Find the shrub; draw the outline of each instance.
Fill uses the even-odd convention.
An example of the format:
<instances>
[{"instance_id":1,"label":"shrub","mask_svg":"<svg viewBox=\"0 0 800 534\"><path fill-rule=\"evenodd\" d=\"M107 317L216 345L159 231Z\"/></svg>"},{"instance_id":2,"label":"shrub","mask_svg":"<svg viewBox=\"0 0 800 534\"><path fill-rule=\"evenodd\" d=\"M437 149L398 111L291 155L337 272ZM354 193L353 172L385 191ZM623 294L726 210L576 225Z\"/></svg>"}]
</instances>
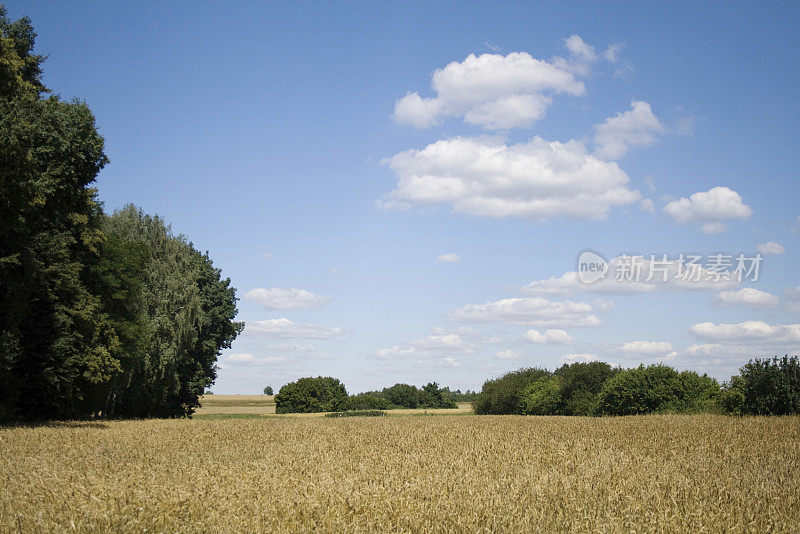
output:
<instances>
[{"instance_id":1,"label":"shrub","mask_svg":"<svg viewBox=\"0 0 800 534\"><path fill-rule=\"evenodd\" d=\"M679 372L670 367L659 364L623 370L605 382L598 397L598 413L608 415L627 415L672 412L686 413L707 410L719 392L719 385L713 378L690 371Z\"/></svg>"},{"instance_id":2,"label":"shrub","mask_svg":"<svg viewBox=\"0 0 800 534\"><path fill-rule=\"evenodd\" d=\"M444 390L440 388L437 382L432 382L423 386L420 396L420 406L424 408L445 408L452 409L457 408L457 404L445 396Z\"/></svg>"},{"instance_id":3,"label":"shrub","mask_svg":"<svg viewBox=\"0 0 800 534\"><path fill-rule=\"evenodd\" d=\"M781 358L763 359L753 359L740 369L740 377L734 377L723 397L728 404L728 408L730 412L754 415L787 415L800 413L800 362L797 356L790 357L786 355Z\"/></svg>"},{"instance_id":4,"label":"shrub","mask_svg":"<svg viewBox=\"0 0 800 534\"><path fill-rule=\"evenodd\" d=\"M415 386L407 384L398 383L388 388L383 388L382 395L393 405L405 408L416 408L419 406L420 398L420 392Z\"/></svg>"},{"instance_id":5,"label":"shrub","mask_svg":"<svg viewBox=\"0 0 800 534\"><path fill-rule=\"evenodd\" d=\"M597 411L598 396L604 383L610 378L619 372L619 368L612 368L609 364L602 362L580 362L571 364L565 364L553 373L561 379L562 414L567 415L578 415L582 416L595 415Z\"/></svg>"},{"instance_id":6,"label":"shrub","mask_svg":"<svg viewBox=\"0 0 800 534\"><path fill-rule=\"evenodd\" d=\"M348 398L346 410L387 410L392 408L391 403L385 398L377 396L372 393L362 393L357 395L353 395Z\"/></svg>"},{"instance_id":7,"label":"shrub","mask_svg":"<svg viewBox=\"0 0 800 534\"><path fill-rule=\"evenodd\" d=\"M529 415L558 415L563 413L562 388L562 380L556 376L542 378L532 383L525 390L522 400L522 413Z\"/></svg>"},{"instance_id":8,"label":"shrub","mask_svg":"<svg viewBox=\"0 0 800 534\"><path fill-rule=\"evenodd\" d=\"M551 376L547 369L527 368L510 372L498 378L486 381L479 395L473 403L473 408L476 414L522 414L523 410L521 402L527 387L538 380Z\"/></svg>"},{"instance_id":9,"label":"shrub","mask_svg":"<svg viewBox=\"0 0 800 534\"><path fill-rule=\"evenodd\" d=\"M339 380L331 377L317 377L315 378L303 378L283 386L275 397L276 413L304 413L338 411L342 410L347 406L348 396L345 387Z\"/></svg>"}]
</instances>

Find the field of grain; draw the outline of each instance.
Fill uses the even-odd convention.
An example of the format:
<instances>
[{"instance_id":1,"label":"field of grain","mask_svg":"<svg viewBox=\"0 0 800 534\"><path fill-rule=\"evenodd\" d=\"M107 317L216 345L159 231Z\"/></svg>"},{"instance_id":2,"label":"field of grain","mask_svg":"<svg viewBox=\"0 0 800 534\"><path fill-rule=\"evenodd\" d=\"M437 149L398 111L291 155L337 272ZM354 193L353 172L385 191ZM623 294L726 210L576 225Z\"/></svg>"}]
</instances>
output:
<instances>
[{"instance_id":1,"label":"field of grain","mask_svg":"<svg viewBox=\"0 0 800 534\"><path fill-rule=\"evenodd\" d=\"M157 420L75 423L0 429L0 531L172 531L183 532L304 531L441 532L450 531L566 531L620 532L641 531L788 532L800 530L800 418L737 418L718 416L651 416L616 418L462 416L324 419L268 418L245 420Z\"/></svg>"}]
</instances>

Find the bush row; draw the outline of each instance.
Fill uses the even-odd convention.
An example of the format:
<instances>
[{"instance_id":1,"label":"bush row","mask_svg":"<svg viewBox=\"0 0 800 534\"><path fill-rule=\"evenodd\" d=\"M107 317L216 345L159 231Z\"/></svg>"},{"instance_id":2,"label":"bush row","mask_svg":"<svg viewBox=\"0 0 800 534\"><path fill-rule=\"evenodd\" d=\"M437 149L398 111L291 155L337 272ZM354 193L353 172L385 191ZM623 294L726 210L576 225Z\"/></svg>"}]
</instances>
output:
<instances>
[{"instance_id":1,"label":"bush row","mask_svg":"<svg viewBox=\"0 0 800 534\"><path fill-rule=\"evenodd\" d=\"M800 413L800 363L797 356L779 358L750 360L731 381L721 385L714 378L691 371L679 371L661 364L626 369L616 368L602 362L566 364L552 372L538 368L528 368L510 372L498 378L486 381L473 403L476 414L565 415L599 416L604 415L629 415L659 413L693 413L708 412L761 415L783 415Z\"/></svg>"},{"instance_id":2,"label":"bush row","mask_svg":"<svg viewBox=\"0 0 800 534\"><path fill-rule=\"evenodd\" d=\"M275 397L276 413L302 413L352 411L385 410L399 408L458 408L453 398L465 398L459 390L455 393L446 388L442 388L434 381L420 388L407 384L398 384L382 390L362 393L355 395L348 395L345 386L337 379L330 377L305 377L283 386Z\"/></svg>"}]
</instances>

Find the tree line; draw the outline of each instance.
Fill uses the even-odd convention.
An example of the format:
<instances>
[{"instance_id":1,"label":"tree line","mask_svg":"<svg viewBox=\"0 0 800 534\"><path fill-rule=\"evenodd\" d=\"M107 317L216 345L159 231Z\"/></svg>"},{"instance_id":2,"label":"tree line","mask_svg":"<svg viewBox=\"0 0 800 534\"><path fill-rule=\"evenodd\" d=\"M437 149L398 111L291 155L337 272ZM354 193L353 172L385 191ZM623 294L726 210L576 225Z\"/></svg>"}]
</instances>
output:
<instances>
[{"instance_id":1,"label":"tree line","mask_svg":"<svg viewBox=\"0 0 800 534\"><path fill-rule=\"evenodd\" d=\"M433 381L422 387L399 383L385 389L350 395L340 380L330 377L306 377L283 386L275 397L276 413L347 412L367 413L371 411L404 408L457 408L457 402L471 401L474 413L481 415L509 415L617 416L662 413L714 413L738 415L787 415L800 413L800 363L797 356L751 360L728 382L721 384L714 378L692 371L682 371L660 364L623 369L604 362L594 362L565 364L553 371L542 368L523 368L486 381L480 392L452 392Z\"/></svg>"},{"instance_id":2,"label":"tree line","mask_svg":"<svg viewBox=\"0 0 800 534\"><path fill-rule=\"evenodd\" d=\"M552 372L541 368L528 368L510 372L485 382L473 405L476 414L559 415L592 416L615 415L633 415L659 413L724 413L738 415L787 415L800 413L800 362L797 357L784 356L770 359L752 359L728 382L720 385L714 378L691 371L678 371L668 366L660 364L624 369L600 362L566 364Z\"/></svg>"},{"instance_id":3,"label":"tree line","mask_svg":"<svg viewBox=\"0 0 800 534\"><path fill-rule=\"evenodd\" d=\"M399 383L385 389L349 395L344 385L337 379L330 377L305 377L284 385L275 397L276 413L303 413L384 410L403 408L458 408L456 403L472 399L477 395L471 392L463 393L459 391L452 392L447 388L441 388L437 382L431 382L419 388L413 385Z\"/></svg>"},{"instance_id":4,"label":"tree line","mask_svg":"<svg viewBox=\"0 0 800 534\"><path fill-rule=\"evenodd\" d=\"M35 34L28 18L10 21L0 5L0 307L0 419L86 418L95 416L172 417L192 414L202 392L216 377L215 361L221 349L228 348L243 326L233 320L237 314L235 291L209 258L183 236L173 234L165 221L131 206L106 215L92 185L101 169L109 162L93 115L84 101L63 101L42 84L42 56L34 54Z\"/></svg>"}]
</instances>

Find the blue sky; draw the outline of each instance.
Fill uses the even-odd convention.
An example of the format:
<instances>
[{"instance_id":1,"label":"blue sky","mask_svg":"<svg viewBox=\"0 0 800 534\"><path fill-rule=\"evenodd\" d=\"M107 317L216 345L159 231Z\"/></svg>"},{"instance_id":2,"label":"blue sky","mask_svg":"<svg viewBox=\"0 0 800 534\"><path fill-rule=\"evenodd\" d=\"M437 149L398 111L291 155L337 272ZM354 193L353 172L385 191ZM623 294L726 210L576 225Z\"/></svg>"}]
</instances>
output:
<instances>
[{"instance_id":1,"label":"blue sky","mask_svg":"<svg viewBox=\"0 0 800 534\"><path fill-rule=\"evenodd\" d=\"M433 379L454 388L479 388L485 379L519 367L598 359L626 366L660 361L726 378L751 357L797 352L800 342L800 188L798 184L800 116L800 6L796 3L236 3L8 2L10 17L30 16L38 33L37 50L48 55L44 81L64 98L83 98L95 113L111 162L97 180L101 198L109 212L130 202L161 215L213 258L238 289L245 332L221 358L216 393L252 393L308 375L336 375L354 392L405 382L421 385ZM699 255L706 269L711 254L762 256L758 281L719 280L703 269L698 282L653 281L615 282L618 255L667 256L673 270L681 253ZM607 279L587 285L575 277L579 254L587 249L611 261Z\"/></svg>"}]
</instances>

